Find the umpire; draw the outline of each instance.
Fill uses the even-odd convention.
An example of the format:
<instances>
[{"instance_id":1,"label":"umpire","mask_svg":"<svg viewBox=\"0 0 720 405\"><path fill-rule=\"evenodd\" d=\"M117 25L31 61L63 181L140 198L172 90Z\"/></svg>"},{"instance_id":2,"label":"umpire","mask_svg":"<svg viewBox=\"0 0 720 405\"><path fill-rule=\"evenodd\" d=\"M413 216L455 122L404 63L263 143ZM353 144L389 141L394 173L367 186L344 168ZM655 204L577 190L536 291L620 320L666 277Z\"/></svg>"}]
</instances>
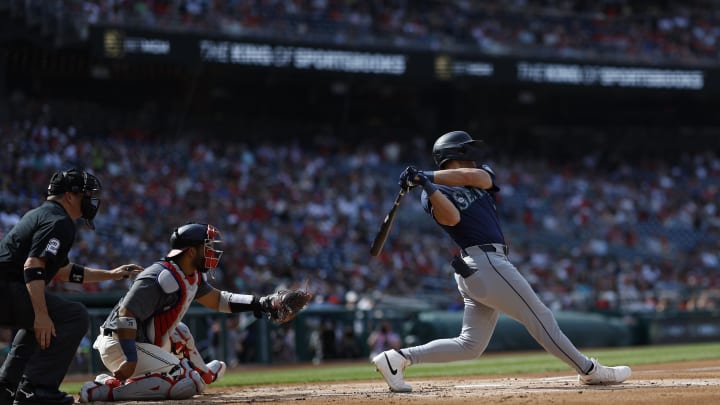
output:
<instances>
[{"instance_id":1,"label":"umpire","mask_svg":"<svg viewBox=\"0 0 720 405\"><path fill-rule=\"evenodd\" d=\"M18 329L12 348L0 370L0 404L73 404L74 398L59 389L82 338L87 333L89 320L86 308L80 303L70 301L46 292L44 287L54 279L79 283L122 278L117 276L124 269L131 272L130 267L122 267L109 271L87 268L69 261L68 255L76 236L76 220L82 218L94 230L93 220L99 208L101 184L97 177L79 169L53 173L47 192L47 200L40 206L27 212L0 242L0 308L0 325Z\"/></svg>"}]
</instances>

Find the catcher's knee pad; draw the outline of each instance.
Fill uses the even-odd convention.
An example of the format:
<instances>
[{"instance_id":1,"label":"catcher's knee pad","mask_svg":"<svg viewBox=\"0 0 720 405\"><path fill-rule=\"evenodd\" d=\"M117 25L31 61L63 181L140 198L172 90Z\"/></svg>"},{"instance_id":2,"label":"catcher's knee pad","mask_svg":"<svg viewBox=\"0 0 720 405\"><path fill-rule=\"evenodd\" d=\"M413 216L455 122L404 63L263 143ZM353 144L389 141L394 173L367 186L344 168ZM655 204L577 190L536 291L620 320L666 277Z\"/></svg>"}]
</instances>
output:
<instances>
[{"instance_id":1,"label":"catcher's knee pad","mask_svg":"<svg viewBox=\"0 0 720 405\"><path fill-rule=\"evenodd\" d=\"M192 341L194 340L192 335L188 326L182 322L179 322L175 329L175 331L179 336L181 338L186 341Z\"/></svg>"},{"instance_id":2,"label":"catcher's knee pad","mask_svg":"<svg viewBox=\"0 0 720 405\"><path fill-rule=\"evenodd\" d=\"M169 339L173 345L187 346L189 348L194 348L195 346L194 338L189 329L184 323L180 322L172 331L169 335Z\"/></svg>"},{"instance_id":3,"label":"catcher's knee pad","mask_svg":"<svg viewBox=\"0 0 720 405\"><path fill-rule=\"evenodd\" d=\"M187 357L187 353L195 347L194 339L189 329L185 324L181 322L173 329L169 335L170 345L170 351L180 358Z\"/></svg>"},{"instance_id":4,"label":"catcher's knee pad","mask_svg":"<svg viewBox=\"0 0 720 405\"><path fill-rule=\"evenodd\" d=\"M183 323L179 323L170 335L171 348L171 352L176 355L179 359L188 359L193 365L196 370L202 375L206 374L210 371L206 365L202 356L196 347L194 339L188 327Z\"/></svg>"}]
</instances>

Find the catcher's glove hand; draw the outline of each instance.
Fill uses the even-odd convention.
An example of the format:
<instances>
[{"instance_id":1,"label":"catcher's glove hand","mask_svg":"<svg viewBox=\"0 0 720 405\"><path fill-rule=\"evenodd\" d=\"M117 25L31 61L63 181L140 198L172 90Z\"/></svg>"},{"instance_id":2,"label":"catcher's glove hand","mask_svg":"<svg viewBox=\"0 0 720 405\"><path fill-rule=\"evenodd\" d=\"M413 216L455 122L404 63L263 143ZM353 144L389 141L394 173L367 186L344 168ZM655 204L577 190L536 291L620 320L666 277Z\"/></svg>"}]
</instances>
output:
<instances>
[{"instance_id":1,"label":"catcher's glove hand","mask_svg":"<svg viewBox=\"0 0 720 405\"><path fill-rule=\"evenodd\" d=\"M260 298L260 302L263 312L267 313L270 319L277 323L284 323L293 319L309 302L312 298L313 294L307 291L298 289L289 289L279 291L271 295Z\"/></svg>"}]
</instances>

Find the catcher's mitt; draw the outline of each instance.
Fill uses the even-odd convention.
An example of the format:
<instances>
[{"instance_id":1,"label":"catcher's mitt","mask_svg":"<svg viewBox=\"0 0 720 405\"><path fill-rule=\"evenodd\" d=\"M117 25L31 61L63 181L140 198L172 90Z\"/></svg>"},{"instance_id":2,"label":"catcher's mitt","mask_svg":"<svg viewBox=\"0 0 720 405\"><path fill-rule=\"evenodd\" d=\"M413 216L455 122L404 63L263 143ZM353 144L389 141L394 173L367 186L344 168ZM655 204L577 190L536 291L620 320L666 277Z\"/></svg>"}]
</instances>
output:
<instances>
[{"instance_id":1,"label":"catcher's mitt","mask_svg":"<svg viewBox=\"0 0 720 405\"><path fill-rule=\"evenodd\" d=\"M298 289L288 289L279 291L269 296L261 298L261 305L264 312L266 312L271 320L277 323L284 323L293 319L309 302L312 298L313 294L307 291Z\"/></svg>"}]
</instances>

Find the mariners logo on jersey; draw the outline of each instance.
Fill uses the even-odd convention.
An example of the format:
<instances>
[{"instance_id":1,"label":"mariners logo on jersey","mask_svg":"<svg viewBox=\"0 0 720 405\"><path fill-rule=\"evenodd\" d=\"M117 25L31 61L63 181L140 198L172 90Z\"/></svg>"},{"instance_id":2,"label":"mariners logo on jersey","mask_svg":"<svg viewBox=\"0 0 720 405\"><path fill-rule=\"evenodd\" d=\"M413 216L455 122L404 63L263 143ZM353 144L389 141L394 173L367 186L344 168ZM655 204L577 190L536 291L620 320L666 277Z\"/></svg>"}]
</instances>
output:
<instances>
[{"instance_id":1,"label":"mariners logo on jersey","mask_svg":"<svg viewBox=\"0 0 720 405\"><path fill-rule=\"evenodd\" d=\"M460 188L454 187L449 194L449 196L455 203L458 209L462 211L466 209L475 201L485 197L489 197L489 193L487 191L480 189L468 187L466 188Z\"/></svg>"}]
</instances>

